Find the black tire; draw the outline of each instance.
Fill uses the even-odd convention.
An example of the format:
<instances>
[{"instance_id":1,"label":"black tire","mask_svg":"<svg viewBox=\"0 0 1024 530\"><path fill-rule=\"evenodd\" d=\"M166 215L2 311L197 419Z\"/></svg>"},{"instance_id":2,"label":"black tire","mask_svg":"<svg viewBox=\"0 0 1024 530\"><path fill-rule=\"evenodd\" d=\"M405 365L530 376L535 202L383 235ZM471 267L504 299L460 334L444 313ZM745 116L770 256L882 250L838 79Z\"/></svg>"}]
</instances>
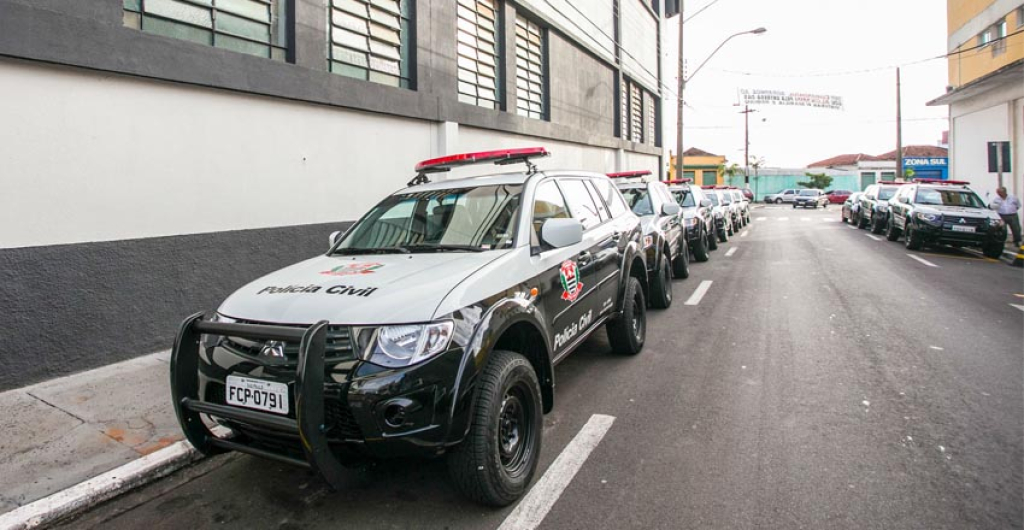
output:
<instances>
[{"instance_id":1,"label":"black tire","mask_svg":"<svg viewBox=\"0 0 1024 530\"><path fill-rule=\"evenodd\" d=\"M871 233L876 234L881 234L885 229L885 225L883 225L883 221L878 219L877 215L873 220L871 229Z\"/></svg>"},{"instance_id":2,"label":"black tire","mask_svg":"<svg viewBox=\"0 0 1024 530\"><path fill-rule=\"evenodd\" d=\"M1001 257L1003 253L1003 250L1005 245L999 242L989 244L985 245L982 250L984 256L988 258L997 259Z\"/></svg>"},{"instance_id":3,"label":"black tire","mask_svg":"<svg viewBox=\"0 0 1024 530\"><path fill-rule=\"evenodd\" d=\"M863 214L862 214L858 216L857 228L862 229L866 229L868 225L868 221L864 218Z\"/></svg>"},{"instance_id":4,"label":"black tire","mask_svg":"<svg viewBox=\"0 0 1024 530\"><path fill-rule=\"evenodd\" d=\"M689 277L689 249L684 235L680 244L680 250L672 261L672 274L674 278L681 279L685 279Z\"/></svg>"},{"instance_id":5,"label":"black tire","mask_svg":"<svg viewBox=\"0 0 1024 530\"><path fill-rule=\"evenodd\" d=\"M640 283L635 277L628 277L622 304L622 313L619 318L609 321L606 327L606 333L613 352L625 355L636 355L642 350L646 336L646 304Z\"/></svg>"},{"instance_id":6,"label":"black tire","mask_svg":"<svg viewBox=\"0 0 1024 530\"><path fill-rule=\"evenodd\" d=\"M708 238L702 233L698 239L692 250L695 261L700 262L706 262L709 258Z\"/></svg>"},{"instance_id":7,"label":"black tire","mask_svg":"<svg viewBox=\"0 0 1024 530\"><path fill-rule=\"evenodd\" d=\"M651 306L658 309L666 309L670 307L672 303L672 273L670 269L669 260L667 256L663 254L656 274L650 279L651 289Z\"/></svg>"},{"instance_id":8,"label":"black tire","mask_svg":"<svg viewBox=\"0 0 1024 530\"><path fill-rule=\"evenodd\" d=\"M793 205L793 209L796 209L797 208L797 204L795 202Z\"/></svg>"},{"instance_id":9,"label":"black tire","mask_svg":"<svg viewBox=\"0 0 1024 530\"><path fill-rule=\"evenodd\" d=\"M539 383L533 367L526 358L515 352L494 350L481 374L475 392L470 430L464 441L448 453L447 465L452 482L463 495L478 503L499 507L513 503L525 493L535 472L539 458L543 426L543 409Z\"/></svg>"},{"instance_id":10,"label":"black tire","mask_svg":"<svg viewBox=\"0 0 1024 530\"><path fill-rule=\"evenodd\" d=\"M887 226L886 233L886 239L891 242L897 242L901 234L901 231L895 227L894 219L890 216Z\"/></svg>"},{"instance_id":11,"label":"black tire","mask_svg":"<svg viewBox=\"0 0 1024 530\"><path fill-rule=\"evenodd\" d=\"M714 251L718 249L718 237L714 234L709 233L705 231L705 236L709 250Z\"/></svg>"},{"instance_id":12,"label":"black tire","mask_svg":"<svg viewBox=\"0 0 1024 530\"><path fill-rule=\"evenodd\" d=\"M908 250L919 250L923 247L923 242L919 234L915 231L909 222L905 229L904 237L905 239L905 245Z\"/></svg>"},{"instance_id":13,"label":"black tire","mask_svg":"<svg viewBox=\"0 0 1024 530\"><path fill-rule=\"evenodd\" d=\"M725 228L721 229L717 231L717 236L718 240L720 243L724 243L728 242L729 236Z\"/></svg>"}]
</instances>

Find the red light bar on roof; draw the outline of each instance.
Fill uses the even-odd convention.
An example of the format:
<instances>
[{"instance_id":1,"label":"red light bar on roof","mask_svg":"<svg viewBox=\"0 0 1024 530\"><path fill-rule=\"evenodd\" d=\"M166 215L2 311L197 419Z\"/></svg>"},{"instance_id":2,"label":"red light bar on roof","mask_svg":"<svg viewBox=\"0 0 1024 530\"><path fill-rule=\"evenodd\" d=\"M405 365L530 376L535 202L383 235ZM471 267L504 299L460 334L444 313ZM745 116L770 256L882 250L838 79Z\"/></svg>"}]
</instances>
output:
<instances>
[{"instance_id":1,"label":"red light bar on roof","mask_svg":"<svg viewBox=\"0 0 1024 530\"><path fill-rule=\"evenodd\" d=\"M960 185L970 185L969 181L950 180L938 179L921 178L917 178L913 181L917 183L930 184L937 184Z\"/></svg>"},{"instance_id":2,"label":"red light bar on roof","mask_svg":"<svg viewBox=\"0 0 1024 530\"><path fill-rule=\"evenodd\" d=\"M650 170L636 170L634 171L629 171L613 173L609 173L606 175L610 178L620 178L641 177L653 174Z\"/></svg>"},{"instance_id":3,"label":"red light bar on roof","mask_svg":"<svg viewBox=\"0 0 1024 530\"><path fill-rule=\"evenodd\" d=\"M680 184L685 184L692 183L693 179L689 178L686 178L682 179L671 179L664 182L664 183L669 185Z\"/></svg>"},{"instance_id":4,"label":"red light bar on roof","mask_svg":"<svg viewBox=\"0 0 1024 530\"><path fill-rule=\"evenodd\" d=\"M716 186L712 185L704 185L700 187L703 189L716 189Z\"/></svg>"},{"instance_id":5,"label":"red light bar on roof","mask_svg":"<svg viewBox=\"0 0 1024 530\"><path fill-rule=\"evenodd\" d=\"M887 181L879 181L875 184L884 185L897 186L906 184L905 182Z\"/></svg>"},{"instance_id":6,"label":"red light bar on roof","mask_svg":"<svg viewBox=\"0 0 1024 530\"><path fill-rule=\"evenodd\" d=\"M457 167L476 164L491 163L502 165L529 161L529 159L550 156L549 152L544 147L534 147L532 148L521 148L459 154L436 158L423 161L416 165L415 170L419 173L426 173L445 172Z\"/></svg>"}]
</instances>

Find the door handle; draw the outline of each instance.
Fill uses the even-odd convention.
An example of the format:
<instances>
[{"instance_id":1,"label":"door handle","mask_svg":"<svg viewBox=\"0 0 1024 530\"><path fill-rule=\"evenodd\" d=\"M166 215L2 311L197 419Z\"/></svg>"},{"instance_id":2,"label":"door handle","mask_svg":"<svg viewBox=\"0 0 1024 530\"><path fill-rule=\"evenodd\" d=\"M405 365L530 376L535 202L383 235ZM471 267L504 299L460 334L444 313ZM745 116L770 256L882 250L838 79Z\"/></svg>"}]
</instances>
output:
<instances>
[{"instance_id":1,"label":"door handle","mask_svg":"<svg viewBox=\"0 0 1024 530\"><path fill-rule=\"evenodd\" d=\"M578 261L580 265L587 265L593 261L593 254L588 251L584 251L579 253L578 257Z\"/></svg>"}]
</instances>

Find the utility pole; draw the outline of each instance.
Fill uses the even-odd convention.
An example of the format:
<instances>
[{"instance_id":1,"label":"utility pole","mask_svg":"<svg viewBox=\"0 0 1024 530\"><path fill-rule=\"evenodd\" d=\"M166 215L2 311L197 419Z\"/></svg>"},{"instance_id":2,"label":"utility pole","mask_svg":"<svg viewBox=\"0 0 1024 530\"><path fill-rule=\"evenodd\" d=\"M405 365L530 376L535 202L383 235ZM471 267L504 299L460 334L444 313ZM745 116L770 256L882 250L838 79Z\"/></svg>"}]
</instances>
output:
<instances>
[{"instance_id":1,"label":"utility pole","mask_svg":"<svg viewBox=\"0 0 1024 530\"><path fill-rule=\"evenodd\" d=\"M744 110L739 113L746 115L745 116L745 168L744 172L745 180L745 185L749 188L749 164L750 160L749 151L749 147L750 143L749 138L749 114L756 111L749 108L749 105L745 105Z\"/></svg>"},{"instance_id":2,"label":"utility pole","mask_svg":"<svg viewBox=\"0 0 1024 530\"><path fill-rule=\"evenodd\" d=\"M904 161L902 139L901 94L901 79L900 68L897 66L896 73L897 105L897 115L896 119L897 125L897 174L899 181L904 181L906 176L903 167Z\"/></svg>"},{"instance_id":3,"label":"utility pole","mask_svg":"<svg viewBox=\"0 0 1024 530\"><path fill-rule=\"evenodd\" d=\"M676 179L682 179L684 175L684 150L683 127L685 77L684 64L684 0L680 0L678 18L679 25L678 46L678 75L677 130L676 162L675 169Z\"/></svg>"}]
</instances>

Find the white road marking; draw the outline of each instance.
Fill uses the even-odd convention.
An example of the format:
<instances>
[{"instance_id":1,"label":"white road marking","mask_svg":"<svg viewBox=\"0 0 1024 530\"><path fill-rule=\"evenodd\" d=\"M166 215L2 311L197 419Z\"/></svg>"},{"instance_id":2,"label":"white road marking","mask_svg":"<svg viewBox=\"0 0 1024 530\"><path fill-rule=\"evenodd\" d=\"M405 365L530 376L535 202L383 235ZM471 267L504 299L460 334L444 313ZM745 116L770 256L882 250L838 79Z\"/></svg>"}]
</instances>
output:
<instances>
[{"instance_id":1,"label":"white road marking","mask_svg":"<svg viewBox=\"0 0 1024 530\"><path fill-rule=\"evenodd\" d=\"M694 306L698 305L711 286L713 281L709 280L705 280L700 284L691 296L685 303L684 305L690 306Z\"/></svg>"},{"instance_id":2,"label":"white road marking","mask_svg":"<svg viewBox=\"0 0 1024 530\"><path fill-rule=\"evenodd\" d=\"M767 219L766 217L760 217L756 218L756 221L763 221Z\"/></svg>"},{"instance_id":3,"label":"white road marking","mask_svg":"<svg viewBox=\"0 0 1024 530\"><path fill-rule=\"evenodd\" d=\"M743 232L740 237L747 237L749 234L749 230L747 230Z\"/></svg>"},{"instance_id":4,"label":"white road marking","mask_svg":"<svg viewBox=\"0 0 1024 530\"><path fill-rule=\"evenodd\" d=\"M1024 311L1024 305L1012 304L1008 304L1022 311Z\"/></svg>"},{"instance_id":5,"label":"white road marking","mask_svg":"<svg viewBox=\"0 0 1024 530\"><path fill-rule=\"evenodd\" d=\"M855 230L858 228L854 225L847 225L847 228Z\"/></svg>"},{"instance_id":6,"label":"white road marking","mask_svg":"<svg viewBox=\"0 0 1024 530\"><path fill-rule=\"evenodd\" d=\"M730 257L735 254L735 253L738 249L738 247L734 247L727 251L725 255L726 257Z\"/></svg>"},{"instance_id":7,"label":"white road marking","mask_svg":"<svg viewBox=\"0 0 1024 530\"><path fill-rule=\"evenodd\" d=\"M876 241L882 241L882 238L876 236L871 234L865 234L865 236L872 239Z\"/></svg>"},{"instance_id":8,"label":"white road marking","mask_svg":"<svg viewBox=\"0 0 1024 530\"><path fill-rule=\"evenodd\" d=\"M531 530L538 527L587 459L592 451L601 441L616 419L612 416L596 414L591 416L587 423L566 447L524 498L500 525L499 530Z\"/></svg>"},{"instance_id":9,"label":"white road marking","mask_svg":"<svg viewBox=\"0 0 1024 530\"><path fill-rule=\"evenodd\" d=\"M907 256L927 266L935 268L939 268L939 266L924 259L919 257L912 254L907 254Z\"/></svg>"},{"instance_id":10,"label":"white road marking","mask_svg":"<svg viewBox=\"0 0 1024 530\"><path fill-rule=\"evenodd\" d=\"M787 217L781 217L777 218L777 221L787 221L790 219Z\"/></svg>"},{"instance_id":11,"label":"white road marking","mask_svg":"<svg viewBox=\"0 0 1024 530\"><path fill-rule=\"evenodd\" d=\"M810 222L811 219L808 217L802 217L799 219L803 222Z\"/></svg>"}]
</instances>

